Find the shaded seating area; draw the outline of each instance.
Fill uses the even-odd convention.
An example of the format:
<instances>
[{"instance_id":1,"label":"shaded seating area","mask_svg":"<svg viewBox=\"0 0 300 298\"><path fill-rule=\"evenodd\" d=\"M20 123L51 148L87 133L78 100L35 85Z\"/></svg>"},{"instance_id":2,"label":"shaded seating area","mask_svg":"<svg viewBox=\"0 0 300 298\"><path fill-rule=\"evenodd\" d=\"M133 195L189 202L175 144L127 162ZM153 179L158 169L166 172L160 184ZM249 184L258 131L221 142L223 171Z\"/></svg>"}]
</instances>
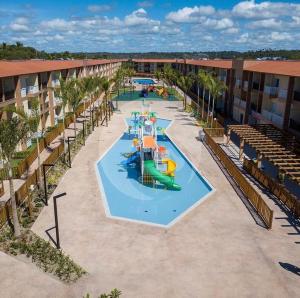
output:
<instances>
[{"instance_id":1,"label":"shaded seating area","mask_svg":"<svg viewBox=\"0 0 300 298\"><path fill-rule=\"evenodd\" d=\"M231 133L235 133L240 139L239 150L239 156L241 160L243 158L245 143L256 151L257 167L261 168L262 159L265 159L274 165L278 170L278 178L282 181L287 178L300 185L300 157L297 153L300 145L295 137L283 132L271 125L267 124L263 124L254 126L244 125L229 125L227 133L227 145L230 141Z\"/></svg>"}]
</instances>

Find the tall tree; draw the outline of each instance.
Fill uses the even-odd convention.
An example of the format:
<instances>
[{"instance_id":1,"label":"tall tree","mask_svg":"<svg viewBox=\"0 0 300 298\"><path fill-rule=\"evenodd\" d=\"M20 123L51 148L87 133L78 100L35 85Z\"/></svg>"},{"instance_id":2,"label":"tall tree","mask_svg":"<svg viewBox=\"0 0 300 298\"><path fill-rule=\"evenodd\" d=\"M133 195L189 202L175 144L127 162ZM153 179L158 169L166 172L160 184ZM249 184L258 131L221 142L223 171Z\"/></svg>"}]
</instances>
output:
<instances>
[{"instance_id":1,"label":"tall tree","mask_svg":"<svg viewBox=\"0 0 300 298\"><path fill-rule=\"evenodd\" d=\"M110 112L108 112L108 109L109 109L108 104L108 100L109 94L111 83L107 78L105 78L102 83L102 88L105 94L104 99L105 108L105 112L106 124L107 124L108 117L108 113L109 113L110 116Z\"/></svg>"},{"instance_id":2,"label":"tall tree","mask_svg":"<svg viewBox=\"0 0 300 298\"><path fill-rule=\"evenodd\" d=\"M31 106L30 112L28 113L25 112L24 109L17 109L15 108L13 112L23 119L24 122L27 123L29 129L30 139L34 138L36 142L38 156L37 159L38 161L39 187L42 188L42 169L40 153L39 138L44 135L43 134L43 129L39 129L41 116L42 116L40 110L40 104L37 98L33 98L30 102Z\"/></svg>"},{"instance_id":3,"label":"tall tree","mask_svg":"<svg viewBox=\"0 0 300 298\"><path fill-rule=\"evenodd\" d=\"M19 237L21 233L20 226L18 218L16 200L14 188L13 177L13 166L12 162L13 160L13 156L17 149L18 144L25 138L28 133L29 128L25 121L18 116L13 116L12 119L2 119L0 122L0 144L2 151L2 156L6 162L5 165L7 166L9 175L9 182L10 192L12 211L13 222L14 228L14 236Z\"/></svg>"},{"instance_id":4,"label":"tall tree","mask_svg":"<svg viewBox=\"0 0 300 298\"><path fill-rule=\"evenodd\" d=\"M214 79L212 75L212 74L208 73L210 74L205 75L207 76L206 87L207 91L208 89L209 95L208 102L207 115L207 119L206 121L208 125L209 121L210 111L211 93L212 85Z\"/></svg>"},{"instance_id":5,"label":"tall tree","mask_svg":"<svg viewBox=\"0 0 300 298\"><path fill-rule=\"evenodd\" d=\"M70 88L72 88L71 83L70 85L69 81L63 80L61 77L60 82L59 89L56 89L54 92L56 97L59 97L61 100L62 111L63 129L62 133L63 137L64 147L64 152L66 155L66 149L67 149L66 145L65 131L65 124L66 108L68 104L69 100Z\"/></svg>"},{"instance_id":6,"label":"tall tree","mask_svg":"<svg viewBox=\"0 0 300 298\"><path fill-rule=\"evenodd\" d=\"M211 82L211 94L213 99L212 108L211 126L211 128L213 124L214 112L215 102L223 93L227 88L227 86L223 83L225 82L219 81L221 80L214 78Z\"/></svg>"},{"instance_id":7,"label":"tall tree","mask_svg":"<svg viewBox=\"0 0 300 298\"><path fill-rule=\"evenodd\" d=\"M178 78L178 84L180 87L184 92L184 109L188 108L187 107L187 93L190 89L192 87L193 81L191 77L192 76L186 75L188 76L183 75Z\"/></svg>"},{"instance_id":8,"label":"tall tree","mask_svg":"<svg viewBox=\"0 0 300 298\"><path fill-rule=\"evenodd\" d=\"M208 82L208 78L206 72L204 70L200 70L198 73L199 80L202 86L202 108L201 117L202 121L204 118L204 114L205 98L205 93L207 86Z\"/></svg>"},{"instance_id":9,"label":"tall tree","mask_svg":"<svg viewBox=\"0 0 300 298\"><path fill-rule=\"evenodd\" d=\"M78 80L76 79L72 79L69 81L70 87L70 89L68 93L68 100L69 104L71 107L74 119L74 132L75 140L77 143L76 139L77 133L76 134L77 126L76 127L77 118L76 113L85 95Z\"/></svg>"}]
</instances>

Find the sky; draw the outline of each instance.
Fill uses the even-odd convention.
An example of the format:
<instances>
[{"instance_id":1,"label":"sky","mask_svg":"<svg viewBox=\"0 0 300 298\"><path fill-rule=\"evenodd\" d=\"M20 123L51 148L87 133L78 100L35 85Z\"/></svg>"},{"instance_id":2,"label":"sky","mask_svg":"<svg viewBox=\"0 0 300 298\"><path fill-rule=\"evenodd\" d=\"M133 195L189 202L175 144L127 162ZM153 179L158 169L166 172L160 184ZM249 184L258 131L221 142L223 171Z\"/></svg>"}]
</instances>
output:
<instances>
[{"instance_id":1,"label":"sky","mask_svg":"<svg viewBox=\"0 0 300 298\"><path fill-rule=\"evenodd\" d=\"M189 0L185 1L179 0L112 0L108 1L76 0L53 0L49 1L25 0L0 0L0 42L14 43L19 41L26 45L50 52L56 51L89 52L105 51L112 52L187 51L210 51L233 50L242 51L269 48L278 49L300 49L300 0L288 1L236 1L232 0L216 1L211 0L199 1Z\"/></svg>"}]
</instances>

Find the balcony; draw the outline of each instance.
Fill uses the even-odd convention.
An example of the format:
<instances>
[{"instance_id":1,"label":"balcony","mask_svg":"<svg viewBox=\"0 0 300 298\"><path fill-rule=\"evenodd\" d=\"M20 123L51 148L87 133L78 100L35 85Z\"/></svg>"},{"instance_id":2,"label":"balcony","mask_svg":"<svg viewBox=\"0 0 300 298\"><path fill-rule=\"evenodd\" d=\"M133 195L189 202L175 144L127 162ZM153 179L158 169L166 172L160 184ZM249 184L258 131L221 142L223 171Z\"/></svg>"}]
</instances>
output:
<instances>
[{"instance_id":1,"label":"balcony","mask_svg":"<svg viewBox=\"0 0 300 298\"><path fill-rule=\"evenodd\" d=\"M270 111L264 110L263 108L262 112L262 116L267 120L271 122L277 126L280 127L282 127L283 123L283 117L280 115L278 115Z\"/></svg>"},{"instance_id":2,"label":"balcony","mask_svg":"<svg viewBox=\"0 0 300 298\"><path fill-rule=\"evenodd\" d=\"M252 87L253 90L259 90L259 83L257 82L253 82Z\"/></svg>"},{"instance_id":3,"label":"balcony","mask_svg":"<svg viewBox=\"0 0 300 298\"><path fill-rule=\"evenodd\" d=\"M22 87L24 88L21 88L21 96L22 98L27 96L27 91L26 87Z\"/></svg>"},{"instance_id":4,"label":"balcony","mask_svg":"<svg viewBox=\"0 0 300 298\"><path fill-rule=\"evenodd\" d=\"M38 94L39 93L39 89L38 85L33 85L35 86L29 86L26 88L27 94L27 96L33 96Z\"/></svg>"},{"instance_id":5,"label":"balcony","mask_svg":"<svg viewBox=\"0 0 300 298\"><path fill-rule=\"evenodd\" d=\"M243 90L246 91L248 90L248 81L244 81L243 86Z\"/></svg>"},{"instance_id":6,"label":"balcony","mask_svg":"<svg viewBox=\"0 0 300 298\"><path fill-rule=\"evenodd\" d=\"M264 88L264 93L265 93L271 97L277 97L278 95L278 87L272 86L267 86L267 84Z\"/></svg>"},{"instance_id":7,"label":"balcony","mask_svg":"<svg viewBox=\"0 0 300 298\"><path fill-rule=\"evenodd\" d=\"M54 96L53 101L54 106L58 106L62 104L62 102L61 98L55 97Z\"/></svg>"},{"instance_id":8,"label":"balcony","mask_svg":"<svg viewBox=\"0 0 300 298\"><path fill-rule=\"evenodd\" d=\"M54 79L56 80L52 80L52 86L55 87L59 87L60 86L60 82L59 79Z\"/></svg>"},{"instance_id":9,"label":"balcony","mask_svg":"<svg viewBox=\"0 0 300 298\"><path fill-rule=\"evenodd\" d=\"M300 101L300 91L294 91L294 93L293 100L296 101Z\"/></svg>"},{"instance_id":10,"label":"balcony","mask_svg":"<svg viewBox=\"0 0 300 298\"><path fill-rule=\"evenodd\" d=\"M287 89L279 89L278 96L280 99L285 99L286 101L287 97Z\"/></svg>"},{"instance_id":11,"label":"balcony","mask_svg":"<svg viewBox=\"0 0 300 298\"><path fill-rule=\"evenodd\" d=\"M15 91L13 90L9 90L11 91L4 91L5 98L6 102L8 100L10 100L15 98Z\"/></svg>"},{"instance_id":12,"label":"balcony","mask_svg":"<svg viewBox=\"0 0 300 298\"><path fill-rule=\"evenodd\" d=\"M296 131L300 132L300 122L293 120L295 119L290 119L290 123L289 127L292 129L296 130Z\"/></svg>"}]
</instances>

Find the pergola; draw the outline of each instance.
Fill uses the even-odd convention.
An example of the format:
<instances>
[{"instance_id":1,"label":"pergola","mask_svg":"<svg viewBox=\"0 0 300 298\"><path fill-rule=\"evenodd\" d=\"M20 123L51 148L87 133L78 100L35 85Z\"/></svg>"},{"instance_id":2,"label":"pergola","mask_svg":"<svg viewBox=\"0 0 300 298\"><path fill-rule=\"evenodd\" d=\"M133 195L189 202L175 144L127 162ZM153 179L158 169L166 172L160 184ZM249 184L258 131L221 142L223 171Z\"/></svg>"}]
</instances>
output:
<instances>
[{"instance_id":1,"label":"pergola","mask_svg":"<svg viewBox=\"0 0 300 298\"><path fill-rule=\"evenodd\" d=\"M255 150L257 155L257 165L259 169L261 166L261 162L263 158L269 161L277 167L281 176L287 175L292 180L299 184L300 184L300 156L296 154L297 150L300 146L295 137L283 132L271 125L267 124L262 124L253 126L245 125L228 125L227 142L228 145L230 141L231 132L234 132L240 139L240 143L239 158L242 159L244 151L245 144L247 144Z\"/></svg>"}]
</instances>

